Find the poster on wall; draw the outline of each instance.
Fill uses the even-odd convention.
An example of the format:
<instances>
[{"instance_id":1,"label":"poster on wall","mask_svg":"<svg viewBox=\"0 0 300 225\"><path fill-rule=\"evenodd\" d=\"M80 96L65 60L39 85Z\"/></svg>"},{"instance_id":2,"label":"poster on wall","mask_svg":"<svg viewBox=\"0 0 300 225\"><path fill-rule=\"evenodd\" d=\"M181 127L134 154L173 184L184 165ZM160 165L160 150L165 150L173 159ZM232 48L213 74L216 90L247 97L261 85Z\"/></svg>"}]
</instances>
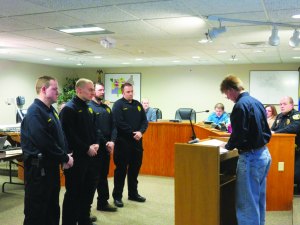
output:
<instances>
[{"instance_id":1,"label":"poster on wall","mask_svg":"<svg viewBox=\"0 0 300 225\"><path fill-rule=\"evenodd\" d=\"M122 98L121 85L127 82L132 84L133 86L134 99L140 101L141 91L141 86L140 88L141 80L141 74L139 73L128 73L124 74L120 73L117 73L113 74L105 74L105 100L107 100L111 102L114 102L119 99Z\"/></svg>"}]
</instances>

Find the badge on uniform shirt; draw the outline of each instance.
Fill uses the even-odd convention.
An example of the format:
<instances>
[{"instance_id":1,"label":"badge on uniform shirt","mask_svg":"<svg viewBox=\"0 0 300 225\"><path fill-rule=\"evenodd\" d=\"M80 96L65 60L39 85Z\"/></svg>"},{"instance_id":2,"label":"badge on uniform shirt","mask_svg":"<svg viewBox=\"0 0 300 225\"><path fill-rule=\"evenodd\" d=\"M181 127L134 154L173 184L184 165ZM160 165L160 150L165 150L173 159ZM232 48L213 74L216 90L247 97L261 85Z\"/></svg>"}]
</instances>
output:
<instances>
[{"instance_id":1,"label":"badge on uniform shirt","mask_svg":"<svg viewBox=\"0 0 300 225\"><path fill-rule=\"evenodd\" d=\"M292 116L293 120L299 120L300 118L300 114L296 114Z\"/></svg>"},{"instance_id":2,"label":"badge on uniform shirt","mask_svg":"<svg viewBox=\"0 0 300 225\"><path fill-rule=\"evenodd\" d=\"M90 106L88 109L91 114L93 114L93 110Z\"/></svg>"},{"instance_id":3,"label":"badge on uniform shirt","mask_svg":"<svg viewBox=\"0 0 300 225\"><path fill-rule=\"evenodd\" d=\"M139 106L137 106L138 111L141 111L141 107Z\"/></svg>"},{"instance_id":4,"label":"badge on uniform shirt","mask_svg":"<svg viewBox=\"0 0 300 225\"><path fill-rule=\"evenodd\" d=\"M48 120L48 122L49 124L52 120L50 117Z\"/></svg>"},{"instance_id":5,"label":"badge on uniform shirt","mask_svg":"<svg viewBox=\"0 0 300 225\"><path fill-rule=\"evenodd\" d=\"M57 113L55 111L54 114L57 119L59 119L59 117Z\"/></svg>"},{"instance_id":6,"label":"badge on uniform shirt","mask_svg":"<svg viewBox=\"0 0 300 225\"><path fill-rule=\"evenodd\" d=\"M106 110L110 115L111 112L110 108L106 108Z\"/></svg>"},{"instance_id":7,"label":"badge on uniform shirt","mask_svg":"<svg viewBox=\"0 0 300 225\"><path fill-rule=\"evenodd\" d=\"M290 123L290 119L287 119L286 121L286 125L289 125Z\"/></svg>"}]
</instances>

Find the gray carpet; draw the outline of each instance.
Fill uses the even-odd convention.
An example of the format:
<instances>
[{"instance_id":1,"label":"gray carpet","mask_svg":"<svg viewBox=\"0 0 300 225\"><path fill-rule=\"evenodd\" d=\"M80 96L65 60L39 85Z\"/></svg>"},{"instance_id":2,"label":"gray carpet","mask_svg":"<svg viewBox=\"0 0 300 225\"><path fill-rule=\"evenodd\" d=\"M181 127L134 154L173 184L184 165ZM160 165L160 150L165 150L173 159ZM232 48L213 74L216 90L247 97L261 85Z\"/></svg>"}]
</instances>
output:
<instances>
[{"instance_id":1,"label":"gray carpet","mask_svg":"<svg viewBox=\"0 0 300 225\"><path fill-rule=\"evenodd\" d=\"M124 208L119 208L117 213L105 212L100 212L95 209L95 205L96 201L94 201L92 213L98 217L98 221L97 224L106 225L174 225L174 179L172 178L151 176L140 176L139 181L139 190L140 194L146 197L147 201L144 203L138 203L127 200L127 188L125 188L125 195L123 199L125 204ZM6 193L0 193L0 216L2 225L21 225L24 217L23 214L23 199L24 195L23 186L10 185L6 185ZM294 197L294 215L292 211L276 212L267 212L266 221L266 225L300 225L300 197ZM0 184L8 180L8 176L0 176ZM65 189L62 187L60 201L62 201ZM109 183L111 190L113 185L111 177ZM13 178L17 181L19 179Z\"/></svg>"}]
</instances>

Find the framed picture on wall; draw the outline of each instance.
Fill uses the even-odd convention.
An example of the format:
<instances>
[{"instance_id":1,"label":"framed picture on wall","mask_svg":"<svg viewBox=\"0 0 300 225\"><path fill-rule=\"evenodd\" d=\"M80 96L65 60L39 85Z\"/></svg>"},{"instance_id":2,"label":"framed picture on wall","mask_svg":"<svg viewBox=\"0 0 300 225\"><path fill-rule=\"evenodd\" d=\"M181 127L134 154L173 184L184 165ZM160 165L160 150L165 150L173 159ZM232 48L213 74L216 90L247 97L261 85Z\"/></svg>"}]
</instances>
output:
<instances>
[{"instance_id":1,"label":"framed picture on wall","mask_svg":"<svg viewBox=\"0 0 300 225\"><path fill-rule=\"evenodd\" d=\"M111 102L114 102L119 99L122 98L121 85L127 82L133 84L134 96L133 98L139 101L140 101L141 95L141 74L139 73L116 73L114 74L105 74L105 100L107 100Z\"/></svg>"}]
</instances>

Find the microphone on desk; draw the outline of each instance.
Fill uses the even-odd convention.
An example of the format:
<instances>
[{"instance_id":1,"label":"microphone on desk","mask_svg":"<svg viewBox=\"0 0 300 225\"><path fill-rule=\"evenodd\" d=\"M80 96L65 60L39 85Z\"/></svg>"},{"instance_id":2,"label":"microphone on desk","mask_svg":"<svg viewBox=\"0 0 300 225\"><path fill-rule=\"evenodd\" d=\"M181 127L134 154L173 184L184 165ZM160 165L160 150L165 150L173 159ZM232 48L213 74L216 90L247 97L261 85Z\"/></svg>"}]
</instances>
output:
<instances>
[{"instance_id":1,"label":"microphone on desk","mask_svg":"<svg viewBox=\"0 0 300 225\"><path fill-rule=\"evenodd\" d=\"M188 141L188 144L192 144L197 143L201 140L200 139L196 137L196 136L193 125L191 119L191 117L193 109L191 109L189 119L192 131L192 135L191 139L193 140ZM194 112L197 113L210 112L208 111L210 110L203 110L205 111Z\"/></svg>"}]
</instances>

